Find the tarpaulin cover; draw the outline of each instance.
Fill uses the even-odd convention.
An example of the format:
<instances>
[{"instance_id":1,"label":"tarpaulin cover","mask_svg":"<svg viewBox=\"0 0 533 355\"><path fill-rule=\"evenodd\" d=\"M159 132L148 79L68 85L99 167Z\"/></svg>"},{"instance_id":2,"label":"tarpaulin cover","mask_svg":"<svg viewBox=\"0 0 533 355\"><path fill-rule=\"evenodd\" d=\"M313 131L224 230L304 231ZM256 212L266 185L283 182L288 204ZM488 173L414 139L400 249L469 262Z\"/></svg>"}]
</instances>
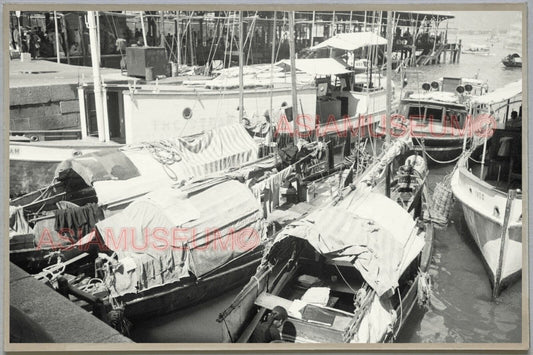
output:
<instances>
[{"instance_id":1,"label":"tarpaulin cover","mask_svg":"<svg viewBox=\"0 0 533 355\"><path fill-rule=\"evenodd\" d=\"M215 185L194 195L187 197L183 191L167 187L156 190L139 199L120 212L98 223L97 227L107 247L117 253L119 262L124 266L114 273L112 289L117 296L174 282L191 275L200 277L244 253L258 246L262 235L262 222L260 218L260 204L246 185L234 180L229 180Z\"/></svg>"},{"instance_id":2,"label":"tarpaulin cover","mask_svg":"<svg viewBox=\"0 0 533 355\"><path fill-rule=\"evenodd\" d=\"M484 95L475 97L471 100L475 104L491 104L503 102L507 100L511 99L518 95L522 94L522 80L518 80Z\"/></svg>"},{"instance_id":3,"label":"tarpaulin cover","mask_svg":"<svg viewBox=\"0 0 533 355\"><path fill-rule=\"evenodd\" d=\"M111 180L126 180L140 175L138 169L125 154L118 149L106 149L82 155L82 156L66 160L60 163L56 170L55 176L60 180L68 179L73 174L77 174L90 186L94 181Z\"/></svg>"},{"instance_id":4,"label":"tarpaulin cover","mask_svg":"<svg viewBox=\"0 0 533 355\"><path fill-rule=\"evenodd\" d=\"M257 159L258 155L258 145L240 124L218 127L199 136L187 138L178 138L173 141L173 150L178 158L173 164L164 165L154 158L153 154L147 149L136 147L126 147L119 153L123 155L120 166L120 172L127 168L123 161L129 162L127 179L104 179L105 174L92 172L92 167L102 165L97 161L96 165L85 165L78 162L86 156L73 159L68 163L74 170L92 184L96 192L100 204L105 205L142 195L161 186L167 186L182 181L211 174L248 163Z\"/></svg>"},{"instance_id":5,"label":"tarpaulin cover","mask_svg":"<svg viewBox=\"0 0 533 355\"><path fill-rule=\"evenodd\" d=\"M285 61L281 61L272 66L269 64L244 66L243 71L243 83L244 89L260 87L286 87L290 88L290 74L287 67L279 64ZM220 75L213 79L205 82L205 87L211 89L239 89L239 67L232 67L218 71ZM297 84L303 86L314 85L314 77L300 72L297 79Z\"/></svg>"},{"instance_id":6,"label":"tarpaulin cover","mask_svg":"<svg viewBox=\"0 0 533 355\"><path fill-rule=\"evenodd\" d=\"M342 33L338 34L333 37L326 40L310 48L311 50L315 50L325 48L332 48L344 50L348 51L352 51L363 47L375 45L383 45L387 44L387 40L384 38L372 32L354 32L350 33Z\"/></svg>"},{"instance_id":7,"label":"tarpaulin cover","mask_svg":"<svg viewBox=\"0 0 533 355\"><path fill-rule=\"evenodd\" d=\"M309 59L295 59L295 65L297 70L313 75L338 75L342 74L351 73L351 70L347 69L348 64L339 59L329 58L311 58ZM283 60L275 64L281 66L285 66L290 68L290 60Z\"/></svg>"},{"instance_id":8,"label":"tarpaulin cover","mask_svg":"<svg viewBox=\"0 0 533 355\"><path fill-rule=\"evenodd\" d=\"M313 212L303 219L288 226L277 236L276 243L288 237L295 237L307 240L317 252L331 259L351 262L365 280L380 296L395 289L398 285L399 277L412 260L417 256L424 246L424 234L417 235L414 221L410 215L395 202L380 194L366 191L356 191L335 206L326 206ZM277 250L273 246L272 251Z\"/></svg>"}]
</instances>

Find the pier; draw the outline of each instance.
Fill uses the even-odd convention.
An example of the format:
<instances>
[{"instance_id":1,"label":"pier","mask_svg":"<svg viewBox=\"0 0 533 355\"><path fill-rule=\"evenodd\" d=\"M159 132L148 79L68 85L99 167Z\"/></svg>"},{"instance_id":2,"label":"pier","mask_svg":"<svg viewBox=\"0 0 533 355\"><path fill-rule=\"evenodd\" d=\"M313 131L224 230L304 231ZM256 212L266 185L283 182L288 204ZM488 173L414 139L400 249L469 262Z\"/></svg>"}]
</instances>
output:
<instances>
[{"instance_id":1,"label":"pier","mask_svg":"<svg viewBox=\"0 0 533 355\"><path fill-rule=\"evenodd\" d=\"M104 67L120 68L126 57L126 47L145 45L164 48L168 61L181 66L198 67L216 64L228 67L237 64L239 50L236 30L237 16L235 11L146 11L141 19L138 12L126 11L122 12L99 12L100 64ZM448 26L448 21L454 18L452 14L406 11L396 11L392 20L394 51L406 51L413 53L422 50L422 55L412 56L407 65L427 65L439 63L454 63L459 62L461 43L449 40L448 31L453 29ZM372 31L384 37L387 20L387 11L295 11L294 28L294 39L295 51L299 57L305 56L305 49L342 33ZM278 59L289 59L288 33L285 28L288 22L286 14L280 10L275 16L269 11L243 11L243 31L246 35L244 61L246 65L268 63L271 59L271 43L276 42ZM61 43L59 61L53 43L40 53L43 59L77 65L91 66L89 50L88 30L83 20L83 12L56 12L60 34L58 38ZM38 24L53 35L54 17L51 13L44 18L33 18L37 15L23 13L19 19L13 15L10 19L13 26L19 22L23 26L30 24ZM384 52L378 53L378 62L383 63ZM148 32L144 37L142 27ZM120 42L124 43L123 47L116 45ZM11 50L12 56L19 55Z\"/></svg>"},{"instance_id":2,"label":"pier","mask_svg":"<svg viewBox=\"0 0 533 355\"><path fill-rule=\"evenodd\" d=\"M132 343L132 341L63 296L10 262L9 275L10 298L12 335L16 343L35 342L35 337L39 333L41 342L72 343ZM18 329L17 334L13 333L13 329ZM21 328L22 323L27 325Z\"/></svg>"}]
</instances>

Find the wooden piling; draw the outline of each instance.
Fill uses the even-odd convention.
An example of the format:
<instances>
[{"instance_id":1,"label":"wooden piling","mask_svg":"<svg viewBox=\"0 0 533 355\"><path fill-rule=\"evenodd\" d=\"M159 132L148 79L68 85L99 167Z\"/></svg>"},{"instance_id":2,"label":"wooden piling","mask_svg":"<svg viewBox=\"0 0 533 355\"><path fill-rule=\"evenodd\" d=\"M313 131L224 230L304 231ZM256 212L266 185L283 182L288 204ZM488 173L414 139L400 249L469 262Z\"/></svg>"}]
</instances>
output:
<instances>
[{"instance_id":1,"label":"wooden piling","mask_svg":"<svg viewBox=\"0 0 533 355\"><path fill-rule=\"evenodd\" d=\"M460 39L459 41L457 55L457 65L460 61L460 56L462 48L462 40Z\"/></svg>"},{"instance_id":2,"label":"wooden piling","mask_svg":"<svg viewBox=\"0 0 533 355\"><path fill-rule=\"evenodd\" d=\"M494 300L498 296L500 292L502 275L503 267L505 256L505 250L506 242L508 238L508 229L509 221L512 205L513 200L516 198L517 192L516 190L509 190L503 223L500 238L500 251L498 260L498 264L494 280L493 291L492 296Z\"/></svg>"}]
</instances>

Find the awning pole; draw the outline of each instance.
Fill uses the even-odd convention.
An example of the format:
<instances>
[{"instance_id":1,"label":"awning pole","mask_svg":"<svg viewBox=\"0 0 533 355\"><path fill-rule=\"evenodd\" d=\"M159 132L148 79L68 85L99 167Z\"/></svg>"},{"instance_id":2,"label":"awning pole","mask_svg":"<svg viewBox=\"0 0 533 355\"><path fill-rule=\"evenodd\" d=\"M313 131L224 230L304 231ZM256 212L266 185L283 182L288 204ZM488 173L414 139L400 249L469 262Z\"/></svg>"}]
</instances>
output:
<instances>
[{"instance_id":1,"label":"awning pole","mask_svg":"<svg viewBox=\"0 0 533 355\"><path fill-rule=\"evenodd\" d=\"M243 12L242 9L239 13L239 122L242 122L243 118L243 110L244 112L243 105L244 98L243 71L244 57L243 48Z\"/></svg>"},{"instance_id":2,"label":"awning pole","mask_svg":"<svg viewBox=\"0 0 533 355\"><path fill-rule=\"evenodd\" d=\"M386 30L387 36L387 59L386 66L387 70L386 75L387 90L386 115L386 145L389 146L391 141L391 115L392 111L391 107L392 95L392 24L392 11L387 11L387 26ZM391 196L391 164L388 164L386 170L386 196L389 197Z\"/></svg>"},{"instance_id":3,"label":"awning pole","mask_svg":"<svg viewBox=\"0 0 533 355\"><path fill-rule=\"evenodd\" d=\"M291 73L291 82L292 100L293 132L295 145L298 141L298 127L296 122L298 115L298 107L296 81L296 75L295 54L294 31L294 11L289 12L289 41L290 51Z\"/></svg>"},{"instance_id":4,"label":"awning pole","mask_svg":"<svg viewBox=\"0 0 533 355\"><path fill-rule=\"evenodd\" d=\"M313 11L312 18L312 24L310 38L311 38L311 42L310 46L312 46L314 45L314 41L315 25L315 11Z\"/></svg>"},{"instance_id":5,"label":"awning pole","mask_svg":"<svg viewBox=\"0 0 533 355\"><path fill-rule=\"evenodd\" d=\"M508 195L503 223L500 238L500 251L498 259L498 263L493 287L493 292L492 296L494 300L497 296L498 297L501 285L503 266L505 256L505 252L506 242L508 238L508 229L513 200L516 198L517 192L516 190L509 190Z\"/></svg>"},{"instance_id":6,"label":"awning pole","mask_svg":"<svg viewBox=\"0 0 533 355\"><path fill-rule=\"evenodd\" d=\"M91 58L93 74L95 101L95 105L97 121L98 135L99 141L105 141L106 134L105 133L104 112L103 107L102 86L101 82L98 55L99 49L97 44L97 40L95 16L95 11L88 11L88 24L91 49Z\"/></svg>"},{"instance_id":7,"label":"awning pole","mask_svg":"<svg viewBox=\"0 0 533 355\"><path fill-rule=\"evenodd\" d=\"M54 23L55 33L56 51L57 63L60 63L60 55L59 44L60 46L58 27L57 17L57 13L58 12L54 11Z\"/></svg>"},{"instance_id":8,"label":"awning pole","mask_svg":"<svg viewBox=\"0 0 533 355\"><path fill-rule=\"evenodd\" d=\"M144 24L143 13L144 12L140 11L140 18L142 31L143 39L143 46L147 46L146 35L145 25Z\"/></svg>"}]
</instances>

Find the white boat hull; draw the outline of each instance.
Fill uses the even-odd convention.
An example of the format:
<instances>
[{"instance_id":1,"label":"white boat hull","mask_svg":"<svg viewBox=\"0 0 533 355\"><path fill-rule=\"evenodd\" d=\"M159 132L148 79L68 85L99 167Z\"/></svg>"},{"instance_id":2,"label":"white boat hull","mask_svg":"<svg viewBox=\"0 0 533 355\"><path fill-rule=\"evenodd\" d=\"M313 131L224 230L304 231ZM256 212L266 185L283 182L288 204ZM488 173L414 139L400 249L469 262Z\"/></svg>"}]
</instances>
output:
<instances>
[{"instance_id":1,"label":"white boat hull","mask_svg":"<svg viewBox=\"0 0 533 355\"><path fill-rule=\"evenodd\" d=\"M56 168L60 162L81 155L107 148L117 148L121 145L110 143L100 143L96 141L89 142L85 140L62 140L64 141L26 142L10 142L9 146L10 152L9 156L10 162L10 196L14 197L37 189L51 183L54 177Z\"/></svg>"},{"instance_id":2,"label":"white boat hull","mask_svg":"<svg viewBox=\"0 0 533 355\"><path fill-rule=\"evenodd\" d=\"M480 250L486 268L493 286L497 283L496 276L499 265L501 238L507 199L507 194L497 190L487 183L478 178L462 166L457 169L452 178L452 190L454 195L461 203L466 223L472 237ZM500 285L508 284L522 273L522 199L518 198L512 201L508 227L505 233L505 247L502 264Z\"/></svg>"}]
</instances>

